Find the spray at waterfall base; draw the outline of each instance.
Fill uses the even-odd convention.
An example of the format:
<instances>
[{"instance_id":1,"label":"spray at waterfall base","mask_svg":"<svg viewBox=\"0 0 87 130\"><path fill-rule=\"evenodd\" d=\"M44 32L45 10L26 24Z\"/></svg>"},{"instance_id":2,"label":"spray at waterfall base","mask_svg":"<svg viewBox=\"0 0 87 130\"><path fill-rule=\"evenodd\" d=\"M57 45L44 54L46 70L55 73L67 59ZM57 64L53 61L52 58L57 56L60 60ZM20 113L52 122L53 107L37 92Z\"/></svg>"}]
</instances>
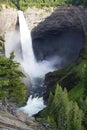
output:
<instances>
[{"instance_id":1,"label":"spray at waterfall base","mask_svg":"<svg viewBox=\"0 0 87 130\"><path fill-rule=\"evenodd\" d=\"M47 106L44 105L43 96L43 91L47 90L46 89L46 85L45 87L43 82L44 80L44 75L47 73L52 71L56 69L54 66L56 63L56 58L54 58L54 57L48 60L44 60L38 63L35 57L33 49L32 44L31 34L28 28L26 21L24 17L24 15L22 11L18 11L18 15L17 26L15 30L11 33L9 35L9 39L7 36L5 47L6 52L6 56L9 57L10 54L13 50L15 55L15 60L19 62L25 73L30 77L32 86L31 86L30 90L30 94L31 94L29 98L28 99L26 106L23 107L18 110L22 110L27 113L31 116L37 113L41 110ZM33 94L33 98L32 96ZM60 58L59 59L60 61Z\"/></svg>"}]
</instances>

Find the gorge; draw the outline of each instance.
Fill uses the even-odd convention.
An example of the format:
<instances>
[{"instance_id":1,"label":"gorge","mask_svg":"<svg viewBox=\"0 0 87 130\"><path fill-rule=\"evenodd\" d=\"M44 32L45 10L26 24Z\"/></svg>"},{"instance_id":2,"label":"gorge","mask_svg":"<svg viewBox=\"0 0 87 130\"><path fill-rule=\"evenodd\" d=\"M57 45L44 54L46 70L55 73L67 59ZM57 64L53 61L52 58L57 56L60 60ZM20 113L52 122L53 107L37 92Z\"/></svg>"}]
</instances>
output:
<instances>
[{"instance_id":1,"label":"gorge","mask_svg":"<svg viewBox=\"0 0 87 130\"><path fill-rule=\"evenodd\" d=\"M0 3L0 130L87 130L87 0L33 0L1 0Z\"/></svg>"},{"instance_id":2,"label":"gorge","mask_svg":"<svg viewBox=\"0 0 87 130\"><path fill-rule=\"evenodd\" d=\"M55 13L54 13L37 26L36 28L32 30L32 41L31 38L30 33L29 31L22 12L20 11L18 12L19 16L19 27L17 27L17 31L15 28L15 32L13 32L12 37L9 37L11 41L7 40L6 41L6 55L9 56L10 52L14 50L16 57L17 55L16 60L21 63L21 65L26 73L27 73L30 78L32 86L31 88L30 86L30 94L34 96L38 96L42 97L44 93L46 90L46 88L43 82L44 78L44 75L48 72L50 72L59 68L61 68L71 63L76 60L81 49L84 41L84 33L82 27L77 28L72 25L69 28L69 24L64 26L62 22L62 27L56 28L55 23L53 23L52 22L53 28L50 24L50 28L49 25L49 20L53 21L52 20L53 14L56 18ZM40 110L46 106L43 104L43 100L42 98L34 97L33 100L31 95L30 98L28 100L27 106L23 107L22 109L31 115L34 114L35 114L35 109L37 113L38 111L39 108ZM48 28L43 29L46 25ZM32 42L33 44L33 50L32 47ZM38 32L36 31L37 29L38 31ZM34 48L34 53L33 51ZM19 28L20 26L20 30ZM16 37L16 41L15 39ZM35 57L34 55L35 53Z\"/></svg>"},{"instance_id":3,"label":"gorge","mask_svg":"<svg viewBox=\"0 0 87 130\"><path fill-rule=\"evenodd\" d=\"M25 68L26 73L28 72L29 75L34 84L33 86L37 83L35 83L37 79L39 83L40 81L40 85L38 85L37 89L33 88L31 89L31 94L33 94L32 89L33 89L34 92L37 92L36 95L41 94L40 96L44 95L43 94L43 91L46 91L42 88L41 88L43 80L43 78L42 77L48 72L55 70L56 68L60 68L65 66L71 63L76 60L83 45L84 41L84 33L82 25L79 19L75 13L73 14L71 13L73 12L75 8L73 7L68 7L69 9L61 7L57 12L57 10L53 13L47 18L42 22L38 24L38 26L34 28L33 29L31 33L32 35L32 41L35 57L31 55L29 59L26 60L27 64ZM17 57L18 55L18 60L23 58L27 59L26 58L28 54L24 55L26 56L24 58L22 53L20 57L20 53L24 50L21 50L25 48L25 53L27 52L25 46L21 47L19 46L22 46L17 44L19 43L20 43L19 31L14 31L13 36L14 38L14 34L17 39L13 38L15 39L13 40L17 45L17 48L14 47L13 47L17 53L17 49L18 49L18 52ZM29 64L29 62L31 58L34 60L33 63ZM31 69L29 70L28 65L30 66L31 66L30 68L33 68L33 72L32 74ZM27 36L28 32L24 35ZM71 19L71 14L73 15ZM33 53L30 50L31 54ZM7 40L6 41L8 44ZM25 67L25 64L23 64L24 65ZM38 89L39 86L39 91ZM58 11L60 10L60 12ZM7 50L9 50L8 48ZM12 51L11 49L10 51ZM45 69L44 67L45 65ZM10 36L9 37L10 39ZM16 40L18 41L15 41Z\"/></svg>"}]
</instances>

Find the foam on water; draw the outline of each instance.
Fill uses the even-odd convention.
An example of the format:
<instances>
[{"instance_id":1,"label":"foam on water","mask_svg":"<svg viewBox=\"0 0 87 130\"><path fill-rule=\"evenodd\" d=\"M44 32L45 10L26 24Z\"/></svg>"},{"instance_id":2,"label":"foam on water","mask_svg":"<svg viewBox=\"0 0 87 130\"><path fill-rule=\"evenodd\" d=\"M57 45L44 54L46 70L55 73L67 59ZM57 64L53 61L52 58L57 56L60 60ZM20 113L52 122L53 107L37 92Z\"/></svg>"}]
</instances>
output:
<instances>
[{"instance_id":1,"label":"foam on water","mask_svg":"<svg viewBox=\"0 0 87 130\"><path fill-rule=\"evenodd\" d=\"M32 43L31 34L28 28L26 21L24 17L24 15L22 11L18 11L19 21L19 29L20 31L16 33L16 30L14 31L15 33L14 32L11 38L10 36L10 40L6 40L7 44L6 42L6 48L5 46L6 52L6 53L7 58L10 54L10 52L14 51L15 55L16 55L15 59L20 62L22 67L27 74L28 74L31 79L32 86L33 84L34 86L34 88L37 83L37 80L34 80L38 78L43 78L46 73L54 70L56 68L54 67L53 67L56 62L59 62L55 60L57 59L56 58L52 58L47 61L45 61L45 60L38 63L35 58L32 46ZM43 97L33 97L33 99L31 94L30 97L28 99L27 104L23 107L19 109L22 110L30 115L30 116L35 114L39 112L41 110L46 107L44 104ZM18 54L22 55L20 57L22 58L19 58ZM18 48L19 44L21 49ZM21 52L18 51L21 50ZM37 85L36 87L38 88ZM58 60L58 57L57 58ZM60 58L59 59L60 61Z\"/></svg>"},{"instance_id":2,"label":"foam on water","mask_svg":"<svg viewBox=\"0 0 87 130\"><path fill-rule=\"evenodd\" d=\"M43 97L38 98L40 97L36 97L32 98L32 96L30 96L27 102L27 105L19 109L21 110L28 114L30 115L28 116L31 116L37 113L42 110L42 109L46 107L44 104L43 99Z\"/></svg>"}]
</instances>

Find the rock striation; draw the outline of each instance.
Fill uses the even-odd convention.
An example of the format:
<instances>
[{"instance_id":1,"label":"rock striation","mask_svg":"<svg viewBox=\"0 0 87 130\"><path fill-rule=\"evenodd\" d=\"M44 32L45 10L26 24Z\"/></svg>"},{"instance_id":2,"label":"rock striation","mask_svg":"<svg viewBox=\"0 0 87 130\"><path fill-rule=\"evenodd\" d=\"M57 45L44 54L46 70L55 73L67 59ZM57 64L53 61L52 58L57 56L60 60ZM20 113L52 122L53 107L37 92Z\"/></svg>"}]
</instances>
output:
<instances>
[{"instance_id":1,"label":"rock striation","mask_svg":"<svg viewBox=\"0 0 87 130\"><path fill-rule=\"evenodd\" d=\"M0 13L0 35L2 36L4 35L5 37L6 33L7 33L15 29L16 24L17 20L17 9L9 7L9 6L2 5L2 7ZM50 16L54 9L53 7L47 8L46 7L42 9L39 9L35 7L31 7L33 8L28 8L24 13L26 20L30 30L31 30L36 26L37 26L39 22L43 21L46 17Z\"/></svg>"},{"instance_id":2,"label":"rock striation","mask_svg":"<svg viewBox=\"0 0 87 130\"><path fill-rule=\"evenodd\" d=\"M13 8L7 7L4 5L3 5L1 10L0 13L0 35L5 37L6 33L10 31L15 29L15 25L17 20L17 10Z\"/></svg>"},{"instance_id":3,"label":"rock striation","mask_svg":"<svg viewBox=\"0 0 87 130\"><path fill-rule=\"evenodd\" d=\"M77 7L69 5L67 6L62 6L54 8L48 8L38 9L34 7L30 8L27 9L24 13L26 20L31 31L34 51L37 59L38 60L43 60L48 59L53 56L58 56L62 58L62 63L61 61L58 67L60 67L59 68L71 63L76 60L82 47L85 40L85 36L84 35L87 31L87 10L82 7ZM25 114L21 112L17 112L9 105L4 105L0 104L0 129L3 130L44 130L44 127L36 122L31 116L31 118L29 117ZM3 5L1 10L0 13L0 35L2 36L6 36L8 32L14 30L16 25L17 19L17 10ZM58 80L60 75L52 75L52 73L48 73L50 74L47 74L45 80L45 84L49 86L54 85Z\"/></svg>"},{"instance_id":4,"label":"rock striation","mask_svg":"<svg viewBox=\"0 0 87 130\"><path fill-rule=\"evenodd\" d=\"M16 109L15 108L12 104L8 104L5 100L4 102L0 102L0 130L45 130L44 126L43 126L37 122L35 121L34 117L30 117L26 114L20 111L16 111L18 110Z\"/></svg>"},{"instance_id":5,"label":"rock striation","mask_svg":"<svg viewBox=\"0 0 87 130\"><path fill-rule=\"evenodd\" d=\"M53 13L43 21L41 21L34 29L33 27L32 34L33 38L41 37L44 33L45 32L51 30L57 30L62 29L66 27L81 29L83 29L85 31L87 28L87 10L82 7L77 7L70 5L66 5L68 6L60 6L54 9Z\"/></svg>"},{"instance_id":6,"label":"rock striation","mask_svg":"<svg viewBox=\"0 0 87 130\"><path fill-rule=\"evenodd\" d=\"M82 7L77 7L69 5L67 6L60 6L54 9L54 10L51 14L51 15L47 17L35 27L33 28L31 34L32 32L32 37L34 52L37 60L48 60L48 59L53 57L58 56L57 60L58 65L56 66L59 68L71 63L76 60L80 51L85 40L85 35L84 35L87 29L87 17L86 10ZM59 65L59 61L60 59L61 63Z\"/></svg>"}]
</instances>

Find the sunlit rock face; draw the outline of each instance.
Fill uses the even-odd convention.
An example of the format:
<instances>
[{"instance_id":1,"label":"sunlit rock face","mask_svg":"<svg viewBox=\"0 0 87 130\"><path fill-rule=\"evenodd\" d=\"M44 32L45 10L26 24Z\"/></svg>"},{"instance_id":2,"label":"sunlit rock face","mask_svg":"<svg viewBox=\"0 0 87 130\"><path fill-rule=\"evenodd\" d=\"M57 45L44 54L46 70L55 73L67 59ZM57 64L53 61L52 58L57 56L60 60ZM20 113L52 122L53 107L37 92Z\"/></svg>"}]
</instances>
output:
<instances>
[{"instance_id":1,"label":"sunlit rock face","mask_svg":"<svg viewBox=\"0 0 87 130\"><path fill-rule=\"evenodd\" d=\"M17 20L17 10L9 7L7 9L4 5L4 8L1 9L0 14L0 35L5 37L6 33L9 33L7 32L11 31L15 29L15 27Z\"/></svg>"}]
</instances>

